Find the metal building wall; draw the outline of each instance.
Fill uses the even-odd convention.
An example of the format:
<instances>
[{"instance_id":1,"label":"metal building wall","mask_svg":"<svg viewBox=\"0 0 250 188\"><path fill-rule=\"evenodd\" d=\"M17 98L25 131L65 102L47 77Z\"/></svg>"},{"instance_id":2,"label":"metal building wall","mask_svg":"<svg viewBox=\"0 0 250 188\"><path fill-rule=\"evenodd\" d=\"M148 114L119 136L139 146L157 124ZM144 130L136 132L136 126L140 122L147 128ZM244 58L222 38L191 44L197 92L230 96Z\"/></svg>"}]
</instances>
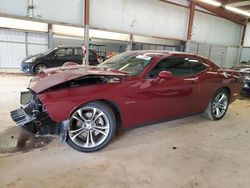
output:
<instances>
[{"instance_id":1,"label":"metal building wall","mask_svg":"<svg viewBox=\"0 0 250 188\"><path fill-rule=\"evenodd\" d=\"M226 58L226 62L225 67L229 68L236 67L238 63L238 59L239 47L227 47Z\"/></svg>"},{"instance_id":2,"label":"metal building wall","mask_svg":"<svg viewBox=\"0 0 250 188\"><path fill-rule=\"evenodd\" d=\"M4 29L0 29L0 68L19 68L22 60L26 55L25 40L25 34L24 32L20 32Z\"/></svg>"},{"instance_id":3,"label":"metal building wall","mask_svg":"<svg viewBox=\"0 0 250 188\"><path fill-rule=\"evenodd\" d=\"M187 8L182 7L166 3L161 1L155 0L115 0L90 0L90 26L94 28L104 29L130 33L134 34L164 37L176 38L185 40L186 38L187 27L188 19L188 14L189 12Z\"/></svg>"},{"instance_id":4,"label":"metal building wall","mask_svg":"<svg viewBox=\"0 0 250 188\"><path fill-rule=\"evenodd\" d=\"M222 18L204 13L196 11L195 13L193 26L192 41L195 41L199 43L212 44L216 45L231 46L238 46L240 42L241 30L241 26L237 24Z\"/></svg>"},{"instance_id":5,"label":"metal building wall","mask_svg":"<svg viewBox=\"0 0 250 188\"><path fill-rule=\"evenodd\" d=\"M38 53L40 53L48 49L48 39L47 34L37 33L29 33L21 31L17 31L8 29L0 29L0 68L20 68L21 61L28 55L32 55Z\"/></svg>"},{"instance_id":6,"label":"metal building wall","mask_svg":"<svg viewBox=\"0 0 250 188\"><path fill-rule=\"evenodd\" d=\"M77 38L75 38L71 37L73 38L66 37L68 38L64 37L56 36L58 37L53 37L53 47L55 47L65 45L76 46L80 46L78 47L82 46L83 42L83 39Z\"/></svg>"},{"instance_id":7,"label":"metal building wall","mask_svg":"<svg viewBox=\"0 0 250 188\"><path fill-rule=\"evenodd\" d=\"M20 16L25 17L30 17L39 19L44 20L56 21L56 22L73 24L78 25L83 25L84 13L84 5L85 0L71 0L73 1L67 0L31 0L33 1L27 0L0 0L0 13L1 13ZM33 9L31 8L28 7L33 7ZM60 5L59 7L58 9L58 5Z\"/></svg>"},{"instance_id":8,"label":"metal building wall","mask_svg":"<svg viewBox=\"0 0 250 188\"><path fill-rule=\"evenodd\" d=\"M126 51L127 44L123 42L118 41L106 40L96 39L91 41L90 40L90 44L102 45L106 45L107 52L108 51L122 52ZM66 45L77 46L81 47L83 43L83 39L80 38L68 37L67 38L62 36L61 37L57 36L55 37L53 37L53 45L54 47L59 46Z\"/></svg>"},{"instance_id":9,"label":"metal building wall","mask_svg":"<svg viewBox=\"0 0 250 188\"><path fill-rule=\"evenodd\" d=\"M240 62L245 61L249 61L250 59L250 47L243 47L241 50L241 51L240 55L241 53L240 58Z\"/></svg>"},{"instance_id":10,"label":"metal building wall","mask_svg":"<svg viewBox=\"0 0 250 188\"><path fill-rule=\"evenodd\" d=\"M246 47L250 47L250 22L248 22L245 34L244 45Z\"/></svg>"},{"instance_id":11,"label":"metal building wall","mask_svg":"<svg viewBox=\"0 0 250 188\"><path fill-rule=\"evenodd\" d=\"M46 51L48 48L48 34L38 33L27 33L27 47L28 45L27 51L27 55L32 55Z\"/></svg>"},{"instance_id":12,"label":"metal building wall","mask_svg":"<svg viewBox=\"0 0 250 188\"><path fill-rule=\"evenodd\" d=\"M230 47L217 45L203 44L192 42L188 42L187 45L187 52L199 55L206 57L219 66L225 68L229 68L237 66L238 62L239 51L239 47ZM246 57L245 58L246 60L248 56L250 60L250 48L247 49L249 50L243 49L242 53L243 51L242 55Z\"/></svg>"}]
</instances>

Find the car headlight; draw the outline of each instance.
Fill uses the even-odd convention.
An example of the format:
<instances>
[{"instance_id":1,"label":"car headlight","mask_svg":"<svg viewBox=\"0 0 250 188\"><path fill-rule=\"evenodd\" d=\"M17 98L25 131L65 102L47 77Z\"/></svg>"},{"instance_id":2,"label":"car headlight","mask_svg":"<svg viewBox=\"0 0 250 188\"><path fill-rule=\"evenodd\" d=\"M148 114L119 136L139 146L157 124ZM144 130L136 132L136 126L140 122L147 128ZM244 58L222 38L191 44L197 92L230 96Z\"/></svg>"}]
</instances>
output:
<instances>
[{"instance_id":1,"label":"car headlight","mask_svg":"<svg viewBox=\"0 0 250 188\"><path fill-rule=\"evenodd\" d=\"M20 102L22 105L27 105L31 102L32 98L33 97L31 92L29 91L23 91L22 93L21 91Z\"/></svg>"},{"instance_id":2,"label":"car headlight","mask_svg":"<svg viewBox=\"0 0 250 188\"><path fill-rule=\"evenodd\" d=\"M25 63L31 63L35 61L37 59L35 58L31 58L26 60L25 59Z\"/></svg>"}]
</instances>

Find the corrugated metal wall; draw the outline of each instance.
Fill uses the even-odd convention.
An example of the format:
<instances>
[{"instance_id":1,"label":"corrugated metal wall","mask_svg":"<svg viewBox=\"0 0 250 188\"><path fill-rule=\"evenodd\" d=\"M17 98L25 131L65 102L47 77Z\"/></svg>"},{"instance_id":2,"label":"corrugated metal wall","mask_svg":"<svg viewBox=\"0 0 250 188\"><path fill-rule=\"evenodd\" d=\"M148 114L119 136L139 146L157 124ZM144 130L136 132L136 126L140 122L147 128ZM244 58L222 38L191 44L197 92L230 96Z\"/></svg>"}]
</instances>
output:
<instances>
[{"instance_id":1,"label":"corrugated metal wall","mask_svg":"<svg viewBox=\"0 0 250 188\"><path fill-rule=\"evenodd\" d=\"M249 61L250 59L250 47L244 47L241 49L240 62L245 61Z\"/></svg>"},{"instance_id":2,"label":"corrugated metal wall","mask_svg":"<svg viewBox=\"0 0 250 188\"><path fill-rule=\"evenodd\" d=\"M223 18L216 16L215 16L201 12L195 11L195 12L192 35L192 40L203 44L210 44L228 46L235 46L239 45L240 41L241 31L241 26L237 24Z\"/></svg>"},{"instance_id":3,"label":"corrugated metal wall","mask_svg":"<svg viewBox=\"0 0 250 188\"><path fill-rule=\"evenodd\" d=\"M186 50L187 52L199 55L206 57L218 65L218 66L226 68L229 68L237 66L239 57L239 47L230 47L215 45L205 44L201 44L193 42L189 42L188 41ZM243 48L242 53L242 57L243 55L245 59L250 59L250 48L247 49Z\"/></svg>"},{"instance_id":4,"label":"corrugated metal wall","mask_svg":"<svg viewBox=\"0 0 250 188\"><path fill-rule=\"evenodd\" d=\"M43 52L47 50L48 48L48 36L47 34L37 33L27 33L27 39L28 51L28 55L31 55Z\"/></svg>"},{"instance_id":5,"label":"corrugated metal wall","mask_svg":"<svg viewBox=\"0 0 250 188\"><path fill-rule=\"evenodd\" d=\"M12 30L8 29L0 29L0 68L20 68L20 64L23 59L28 55L32 55L35 54L40 53L48 49L48 38L47 34L37 33L30 33L19 31Z\"/></svg>"},{"instance_id":6,"label":"corrugated metal wall","mask_svg":"<svg viewBox=\"0 0 250 188\"><path fill-rule=\"evenodd\" d=\"M89 44L102 45L106 45L106 47L107 51L122 52L126 51L127 45L126 43L117 41L105 40L93 40L89 42L91 43ZM75 38L75 40L72 36L72 38L58 37L54 37L53 40L53 45L54 47L63 45L80 46L78 47L82 46L83 42L83 39Z\"/></svg>"},{"instance_id":7,"label":"corrugated metal wall","mask_svg":"<svg viewBox=\"0 0 250 188\"><path fill-rule=\"evenodd\" d=\"M244 46L249 47L250 47L250 22L248 22L245 34L244 45Z\"/></svg>"},{"instance_id":8,"label":"corrugated metal wall","mask_svg":"<svg viewBox=\"0 0 250 188\"><path fill-rule=\"evenodd\" d=\"M211 47L209 59L217 64L217 65L222 67L226 67L226 52L227 50L225 46L223 46L211 45Z\"/></svg>"},{"instance_id":9,"label":"corrugated metal wall","mask_svg":"<svg viewBox=\"0 0 250 188\"><path fill-rule=\"evenodd\" d=\"M186 40L186 36L189 10L186 8L166 3L161 1L155 0L115 0L90 0L90 26L95 28L111 30L135 34L153 36L175 38Z\"/></svg>"},{"instance_id":10,"label":"corrugated metal wall","mask_svg":"<svg viewBox=\"0 0 250 188\"><path fill-rule=\"evenodd\" d=\"M0 68L15 68L20 67L20 64L22 60L26 55L25 40L25 34L24 32L20 32L4 29L0 29Z\"/></svg>"},{"instance_id":11,"label":"corrugated metal wall","mask_svg":"<svg viewBox=\"0 0 250 188\"><path fill-rule=\"evenodd\" d=\"M132 50L159 50L174 51L180 51L180 46L176 46L164 45L152 44L138 43L134 43L133 46Z\"/></svg>"},{"instance_id":12,"label":"corrugated metal wall","mask_svg":"<svg viewBox=\"0 0 250 188\"><path fill-rule=\"evenodd\" d=\"M27 16L37 18L43 20L47 20L56 21L62 23L67 23L72 24L83 25L84 15L84 5L85 1L83 0L75 0L71 1L67 0L31 0L33 1L25 0L0 0L0 11L1 13L14 15L26 17ZM31 10L28 9L29 6L34 8Z\"/></svg>"},{"instance_id":13,"label":"corrugated metal wall","mask_svg":"<svg viewBox=\"0 0 250 188\"><path fill-rule=\"evenodd\" d=\"M226 59L226 63L224 67L231 68L237 66L238 62L237 61L238 59L239 47L227 47Z\"/></svg>"}]
</instances>

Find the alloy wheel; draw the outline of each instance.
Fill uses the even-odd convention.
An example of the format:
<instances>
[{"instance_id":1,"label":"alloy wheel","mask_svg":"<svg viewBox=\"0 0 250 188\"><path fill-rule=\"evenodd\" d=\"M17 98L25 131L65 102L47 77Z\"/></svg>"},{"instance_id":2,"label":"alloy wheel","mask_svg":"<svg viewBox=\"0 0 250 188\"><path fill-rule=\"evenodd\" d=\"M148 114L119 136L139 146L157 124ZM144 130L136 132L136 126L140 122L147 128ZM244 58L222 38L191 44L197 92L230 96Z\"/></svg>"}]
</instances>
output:
<instances>
[{"instance_id":1,"label":"alloy wheel","mask_svg":"<svg viewBox=\"0 0 250 188\"><path fill-rule=\"evenodd\" d=\"M93 148L97 147L103 143L107 138L109 134L110 130L110 123L108 118L106 114L101 110L97 108L93 107L84 107L79 109L73 113L70 119L70 125L68 130L68 134L69 138L74 143L82 148Z\"/></svg>"},{"instance_id":2,"label":"alloy wheel","mask_svg":"<svg viewBox=\"0 0 250 188\"><path fill-rule=\"evenodd\" d=\"M220 118L226 113L228 105L228 97L225 92L222 92L218 93L214 99L212 106L212 111L213 115L217 118Z\"/></svg>"}]
</instances>

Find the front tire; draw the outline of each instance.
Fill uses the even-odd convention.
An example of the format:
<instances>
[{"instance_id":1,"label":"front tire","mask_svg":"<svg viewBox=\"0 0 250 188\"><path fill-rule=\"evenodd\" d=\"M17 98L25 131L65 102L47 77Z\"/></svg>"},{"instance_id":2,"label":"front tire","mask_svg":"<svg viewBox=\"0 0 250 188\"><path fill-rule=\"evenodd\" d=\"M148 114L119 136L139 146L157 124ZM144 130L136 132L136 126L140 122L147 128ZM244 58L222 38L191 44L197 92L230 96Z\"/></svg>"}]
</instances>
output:
<instances>
[{"instance_id":1,"label":"front tire","mask_svg":"<svg viewBox=\"0 0 250 188\"><path fill-rule=\"evenodd\" d=\"M67 138L67 143L73 148L79 151L84 152L92 152L97 151L105 147L112 139L116 131L116 122L115 117L111 109L107 106L100 102L92 102L80 107L74 111L69 120L69 124Z\"/></svg>"},{"instance_id":2,"label":"front tire","mask_svg":"<svg viewBox=\"0 0 250 188\"><path fill-rule=\"evenodd\" d=\"M223 118L227 111L229 103L229 95L227 91L222 89L220 90L218 90L214 95L212 99L209 103L204 113L204 116L209 119L212 120L219 120Z\"/></svg>"},{"instance_id":3,"label":"front tire","mask_svg":"<svg viewBox=\"0 0 250 188\"><path fill-rule=\"evenodd\" d=\"M44 70L48 68L49 67L45 64L39 64L37 65L36 65L34 69L34 73L37 74Z\"/></svg>"}]
</instances>

